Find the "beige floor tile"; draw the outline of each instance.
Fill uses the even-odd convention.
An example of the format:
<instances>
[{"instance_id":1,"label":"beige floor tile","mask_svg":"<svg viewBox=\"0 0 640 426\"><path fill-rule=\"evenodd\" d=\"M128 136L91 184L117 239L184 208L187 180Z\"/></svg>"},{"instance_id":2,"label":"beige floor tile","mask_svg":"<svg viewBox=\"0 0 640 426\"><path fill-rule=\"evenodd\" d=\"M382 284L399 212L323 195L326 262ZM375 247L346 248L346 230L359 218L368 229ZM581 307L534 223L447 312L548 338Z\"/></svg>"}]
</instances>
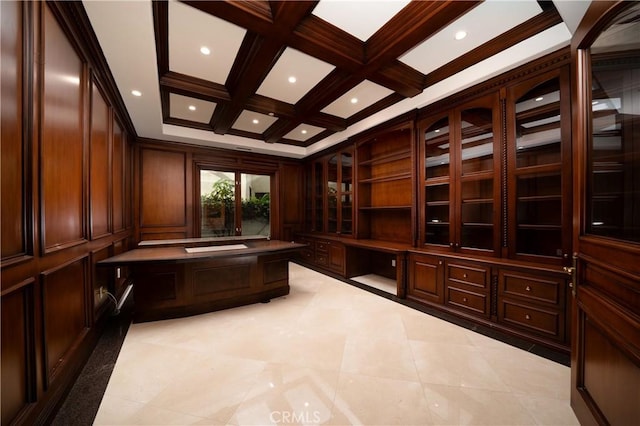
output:
<instances>
[{"instance_id":1,"label":"beige floor tile","mask_svg":"<svg viewBox=\"0 0 640 426\"><path fill-rule=\"evenodd\" d=\"M419 378L414 361L411 345L408 340L400 340L377 336L358 337L349 337L346 344L342 364L341 372L353 373L381 378L387 378L419 382Z\"/></svg>"}]
</instances>

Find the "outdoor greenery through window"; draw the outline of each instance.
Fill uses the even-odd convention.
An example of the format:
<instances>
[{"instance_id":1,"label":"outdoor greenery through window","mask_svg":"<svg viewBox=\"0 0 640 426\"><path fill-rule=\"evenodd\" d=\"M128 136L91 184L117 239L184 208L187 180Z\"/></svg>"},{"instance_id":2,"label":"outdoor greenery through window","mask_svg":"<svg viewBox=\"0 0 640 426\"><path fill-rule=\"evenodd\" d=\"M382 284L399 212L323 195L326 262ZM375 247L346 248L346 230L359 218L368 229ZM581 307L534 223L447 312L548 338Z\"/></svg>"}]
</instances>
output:
<instances>
[{"instance_id":1,"label":"outdoor greenery through window","mask_svg":"<svg viewBox=\"0 0 640 426\"><path fill-rule=\"evenodd\" d=\"M259 175L236 172L227 172L211 170L200 170L200 186L201 196L200 203L201 237L245 235L257 235L270 236L270 197L271 177L267 175Z\"/></svg>"}]
</instances>

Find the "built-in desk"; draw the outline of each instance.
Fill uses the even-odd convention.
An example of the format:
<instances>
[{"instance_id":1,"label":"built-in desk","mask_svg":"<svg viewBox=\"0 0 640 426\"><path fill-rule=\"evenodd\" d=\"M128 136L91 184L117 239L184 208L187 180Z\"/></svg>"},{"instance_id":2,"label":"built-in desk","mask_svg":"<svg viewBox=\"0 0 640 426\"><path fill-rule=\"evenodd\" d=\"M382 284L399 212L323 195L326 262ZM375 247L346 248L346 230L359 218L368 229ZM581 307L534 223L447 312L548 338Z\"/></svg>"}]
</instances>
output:
<instances>
[{"instance_id":1,"label":"built-in desk","mask_svg":"<svg viewBox=\"0 0 640 426\"><path fill-rule=\"evenodd\" d=\"M289 293L288 272L288 262L305 244L258 238L235 238L231 240L207 240L210 245L202 246L202 239L174 240L164 240L145 243L138 248L98 262L99 266L109 267L128 266L131 270L134 287L135 309L134 321L145 321L185 316L269 300Z\"/></svg>"}]
</instances>

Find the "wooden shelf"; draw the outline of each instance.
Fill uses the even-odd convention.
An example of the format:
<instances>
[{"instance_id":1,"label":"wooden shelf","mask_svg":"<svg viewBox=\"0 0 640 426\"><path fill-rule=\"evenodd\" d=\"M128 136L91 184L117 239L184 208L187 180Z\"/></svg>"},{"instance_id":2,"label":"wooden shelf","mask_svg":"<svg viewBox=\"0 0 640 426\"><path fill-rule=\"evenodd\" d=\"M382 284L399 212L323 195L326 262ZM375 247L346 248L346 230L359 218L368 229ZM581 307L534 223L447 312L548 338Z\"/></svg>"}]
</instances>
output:
<instances>
[{"instance_id":1,"label":"wooden shelf","mask_svg":"<svg viewBox=\"0 0 640 426\"><path fill-rule=\"evenodd\" d=\"M389 154L375 157L371 159L360 161L359 164L360 166L371 165L377 165L391 162L406 159L411 159L411 153L410 149L405 151L401 151Z\"/></svg>"},{"instance_id":2,"label":"wooden shelf","mask_svg":"<svg viewBox=\"0 0 640 426\"><path fill-rule=\"evenodd\" d=\"M518 197L517 200L519 202L528 202L549 201L561 201L561 196L559 195L546 195L542 196L530 196Z\"/></svg>"},{"instance_id":3,"label":"wooden shelf","mask_svg":"<svg viewBox=\"0 0 640 426\"><path fill-rule=\"evenodd\" d=\"M359 182L364 184L369 183L386 182L400 180L411 179L411 172L404 172L397 174L387 175L379 177L363 179L360 179Z\"/></svg>"},{"instance_id":4,"label":"wooden shelf","mask_svg":"<svg viewBox=\"0 0 640 426\"><path fill-rule=\"evenodd\" d=\"M402 206L365 206L359 207L359 210L410 210L412 206L408 206L404 205Z\"/></svg>"},{"instance_id":5,"label":"wooden shelf","mask_svg":"<svg viewBox=\"0 0 640 426\"><path fill-rule=\"evenodd\" d=\"M551 230L556 230L560 231L562 229L561 225L554 225L532 224L518 224L517 229L538 230L542 230L546 231Z\"/></svg>"}]
</instances>

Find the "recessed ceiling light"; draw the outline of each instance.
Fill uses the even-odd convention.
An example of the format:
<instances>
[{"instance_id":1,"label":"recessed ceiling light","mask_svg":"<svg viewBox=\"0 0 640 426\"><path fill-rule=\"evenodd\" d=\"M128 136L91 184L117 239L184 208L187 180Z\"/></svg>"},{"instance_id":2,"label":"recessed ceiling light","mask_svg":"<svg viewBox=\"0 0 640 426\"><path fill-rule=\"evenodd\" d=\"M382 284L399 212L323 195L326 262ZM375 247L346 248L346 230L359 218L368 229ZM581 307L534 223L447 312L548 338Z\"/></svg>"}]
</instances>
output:
<instances>
[{"instance_id":1,"label":"recessed ceiling light","mask_svg":"<svg viewBox=\"0 0 640 426\"><path fill-rule=\"evenodd\" d=\"M204 55L209 55L211 52L209 48L205 46L203 46L200 48L200 52Z\"/></svg>"},{"instance_id":2,"label":"recessed ceiling light","mask_svg":"<svg viewBox=\"0 0 640 426\"><path fill-rule=\"evenodd\" d=\"M254 119L252 120L253 124L259 124L259 120L258 119Z\"/></svg>"},{"instance_id":3,"label":"recessed ceiling light","mask_svg":"<svg viewBox=\"0 0 640 426\"><path fill-rule=\"evenodd\" d=\"M355 98L353 98L349 101L353 104L354 104L358 103L358 99L354 97Z\"/></svg>"},{"instance_id":4,"label":"recessed ceiling light","mask_svg":"<svg viewBox=\"0 0 640 426\"><path fill-rule=\"evenodd\" d=\"M137 97L143 96L142 95L142 93L138 90L132 90L131 93L133 95Z\"/></svg>"},{"instance_id":5,"label":"recessed ceiling light","mask_svg":"<svg viewBox=\"0 0 640 426\"><path fill-rule=\"evenodd\" d=\"M467 32L463 30L456 32L454 37L455 37L456 40L460 40L464 39L467 35Z\"/></svg>"},{"instance_id":6,"label":"recessed ceiling light","mask_svg":"<svg viewBox=\"0 0 640 426\"><path fill-rule=\"evenodd\" d=\"M537 102L541 101L542 99L543 101L543 97L538 97L534 100Z\"/></svg>"},{"instance_id":7,"label":"recessed ceiling light","mask_svg":"<svg viewBox=\"0 0 640 426\"><path fill-rule=\"evenodd\" d=\"M301 130L302 135L303 134L307 134L307 130L306 129L302 129L304 130Z\"/></svg>"},{"instance_id":8,"label":"recessed ceiling light","mask_svg":"<svg viewBox=\"0 0 640 426\"><path fill-rule=\"evenodd\" d=\"M295 76L290 76L288 79L289 83L293 83L292 84L296 82L297 80Z\"/></svg>"},{"instance_id":9,"label":"recessed ceiling light","mask_svg":"<svg viewBox=\"0 0 640 426\"><path fill-rule=\"evenodd\" d=\"M188 108L189 110L194 111L196 110L196 107L193 105L189 105Z\"/></svg>"}]
</instances>

